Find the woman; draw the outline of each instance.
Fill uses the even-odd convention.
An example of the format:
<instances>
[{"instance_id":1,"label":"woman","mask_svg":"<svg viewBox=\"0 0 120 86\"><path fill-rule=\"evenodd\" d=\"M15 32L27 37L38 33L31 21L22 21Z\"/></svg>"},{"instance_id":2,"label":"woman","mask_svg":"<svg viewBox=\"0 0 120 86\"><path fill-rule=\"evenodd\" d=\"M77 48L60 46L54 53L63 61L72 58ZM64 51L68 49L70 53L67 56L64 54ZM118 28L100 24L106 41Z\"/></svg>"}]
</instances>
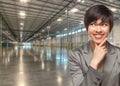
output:
<instances>
[{"instance_id":1,"label":"woman","mask_svg":"<svg viewBox=\"0 0 120 86\"><path fill-rule=\"evenodd\" d=\"M110 44L107 40L108 36L112 29L113 25L113 14L106 6L102 5L95 5L91 7L90 7L86 12L84 19L85 26L87 30L89 37L90 35L91 40L87 43L81 46L74 50L70 51L69 56L69 60L70 72L72 76L74 86L120 86L120 48Z\"/></svg>"}]
</instances>

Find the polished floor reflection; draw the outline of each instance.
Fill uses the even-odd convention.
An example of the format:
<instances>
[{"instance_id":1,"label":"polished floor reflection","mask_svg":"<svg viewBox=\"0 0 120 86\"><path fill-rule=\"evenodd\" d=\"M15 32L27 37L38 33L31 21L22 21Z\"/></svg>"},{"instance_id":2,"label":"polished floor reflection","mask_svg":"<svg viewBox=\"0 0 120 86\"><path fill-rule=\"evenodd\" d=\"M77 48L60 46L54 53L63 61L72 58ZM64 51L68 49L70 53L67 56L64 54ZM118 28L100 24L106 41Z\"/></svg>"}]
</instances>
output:
<instances>
[{"instance_id":1,"label":"polished floor reflection","mask_svg":"<svg viewBox=\"0 0 120 86\"><path fill-rule=\"evenodd\" d=\"M68 66L68 60L67 51L66 49L54 48L43 47L35 46L34 47L28 46L16 46L14 47L7 47L1 48L0 46L0 86L72 86L72 81L69 73Z\"/></svg>"}]
</instances>

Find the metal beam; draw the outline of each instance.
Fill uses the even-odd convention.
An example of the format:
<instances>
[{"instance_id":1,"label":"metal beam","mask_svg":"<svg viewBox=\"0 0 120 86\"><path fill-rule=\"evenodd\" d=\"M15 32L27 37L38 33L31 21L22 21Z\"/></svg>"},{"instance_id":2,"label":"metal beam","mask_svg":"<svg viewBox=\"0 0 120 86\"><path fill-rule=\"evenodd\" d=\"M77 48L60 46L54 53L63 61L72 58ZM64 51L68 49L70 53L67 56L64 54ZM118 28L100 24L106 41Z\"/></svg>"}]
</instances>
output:
<instances>
[{"instance_id":1,"label":"metal beam","mask_svg":"<svg viewBox=\"0 0 120 86\"><path fill-rule=\"evenodd\" d=\"M2 18L4 22L7 25L8 29L13 36L16 41L16 36L15 33L12 31L12 29L9 27L8 23L5 21L5 19L3 18L3 15ZM2 14L1 14L2 15Z\"/></svg>"},{"instance_id":2,"label":"metal beam","mask_svg":"<svg viewBox=\"0 0 120 86\"><path fill-rule=\"evenodd\" d=\"M26 33L27 32L32 32L34 31L26 30L22 30L12 29L14 33L16 30L16 32L20 32L21 31ZM6 29L2 29L2 30L7 31Z\"/></svg>"},{"instance_id":3,"label":"metal beam","mask_svg":"<svg viewBox=\"0 0 120 86\"><path fill-rule=\"evenodd\" d=\"M47 11L47 12L56 12L55 10L57 10L57 9L52 9L52 11L46 9L35 8L35 7L22 6L17 4L9 3L7 2L0 1L1 4L2 4L2 7L3 7L3 4L8 5L8 4L12 6L17 6L18 7L24 8L25 11L27 11L27 10L25 10L25 9L34 9L34 10L38 10L39 11L41 10L41 11L45 11L46 12ZM13 9L16 9L16 8L13 8ZM48 7L48 8L50 8ZM7 8L7 7L6 7ZM59 10L59 9L58 10Z\"/></svg>"},{"instance_id":4,"label":"metal beam","mask_svg":"<svg viewBox=\"0 0 120 86\"><path fill-rule=\"evenodd\" d=\"M34 36L34 34L38 32L42 29L43 29L43 27L47 26L49 24L53 21L56 16L58 16L58 14L60 14L63 10L64 12L65 8L66 8L75 0L71 0L70 2L61 9L54 15L47 21L46 21L45 25L44 23L41 27L37 27L39 28L31 34L30 34L28 38L27 38L22 41L26 41L33 36Z\"/></svg>"},{"instance_id":5,"label":"metal beam","mask_svg":"<svg viewBox=\"0 0 120 86\"><path fill-rule=\"evenodd\" d=\"M96 2L107 5L108 6L114 7L115 8L120 9L120 4L118 4L107 1L103 0L105 1L101 0L90 0Z\"/></svg>"}]
</instances>

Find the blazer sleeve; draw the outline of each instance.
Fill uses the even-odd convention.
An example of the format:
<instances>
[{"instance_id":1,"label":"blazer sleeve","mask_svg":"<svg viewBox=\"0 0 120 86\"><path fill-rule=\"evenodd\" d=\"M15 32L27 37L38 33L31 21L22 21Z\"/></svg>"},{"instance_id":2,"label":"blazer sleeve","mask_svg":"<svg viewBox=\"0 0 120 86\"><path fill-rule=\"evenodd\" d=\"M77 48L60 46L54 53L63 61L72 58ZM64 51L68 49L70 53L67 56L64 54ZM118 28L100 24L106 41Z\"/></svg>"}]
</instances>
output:
<instances>
[{"instance_id":1,"label":"blazer sleeve","mask_svg":"<svg viewBox=\"0 0 120 86\"><path fill-rule=\"evenodd\" d=\"M88 67L88 71L86 73L82 70L82 66L80 60L81 57L80 56L76 51L70 51L69 54L69 66L71 77L72 75L73 86L101 86L102 78L103 73L101 72L99 72L91 67L91 66Z\"/></svg>"}]
</instances>

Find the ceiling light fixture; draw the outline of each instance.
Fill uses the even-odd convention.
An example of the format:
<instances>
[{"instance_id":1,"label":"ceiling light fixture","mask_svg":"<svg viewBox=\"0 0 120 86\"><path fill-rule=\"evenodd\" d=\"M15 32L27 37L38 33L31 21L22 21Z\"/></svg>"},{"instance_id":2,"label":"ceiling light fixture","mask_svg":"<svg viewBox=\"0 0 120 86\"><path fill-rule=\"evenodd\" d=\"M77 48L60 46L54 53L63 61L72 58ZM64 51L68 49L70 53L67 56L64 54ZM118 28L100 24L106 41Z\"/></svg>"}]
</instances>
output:
<instances>
[{"instance_id":1,"label":"ceiling light fixture","mask_svg":"<svg viewBox=\"0 0 120 86\"><path fill-rule=\"evenodd\" d=\"M20 11L19 16L20 14L20 18L25 18L26 14L25 11Z\"/></svg>"},{"instance_id":2,"label":"ceiling light fixture","mask_svg":"<svg viewBox=\"0 0 120 86\"><path fill-rule=\"evenodd\" d=\"M63 20L60 18L56 20L59 21L59 22Z\"/></svg>"},{"instance_id":3,"label":"ceiling light fixture","mask_svg":"<svg viewBox=\"0 0 120 86\"><path fill-rule=\"evenodd\" d=\"M81 2L84 3L86 1L84 0L77 0L77 2Z\"/></svg>"},{"instance_id":4,"label":"ceiling light fixture","mask_svg":"<svg viewBox=\"0 0 120 86\"><path fill-rule=\"evenodd\" d=\"M29 0L20 0L20 2L25 3L29 2L27 1Z\"/></svg>"},{"instance_id":5,"label":"ceiling light fixture","mask_svg":"<svg viewBox=\"0 0 120 86\"><path fill-rule=\"evenodd\" d=\"M84 3L86 1L83 0L80 2Z\"/></svg>"},{"instance_id":6,"label":"ceiling light fixture","mask_svg":"<svg viewBox=\"0 0 120 86\"><path fill-rule=\"evenodd\" d=\"M47 29L50 29L52 27L48 26L47 25Z\"/></svg>"},{"instance_id":7,"label":"ceiling light fixture","mask_svg":"<svg viewBox=\"0 0 120 86\"><path fill-rule=\"evenodd\" d=\"M63 29L66 30L67 30L67 28Z\"/></svg>"},{"instance_id":8,"label":"ceiling light fixture","mask_svg":"<svg viewBox=\"0 0 120 86\"><path fill-rule=\"evenodd\" d=\"M24 24L25 23L21 23L19 24L23 26Z\"/></svg>"},{"instance_id":9,"label":"ceiling light fixture","mask_svg":"<svg viewBox=\"0 0 120 86\"><path fill-rule=\"evenodd\" d=\"M25 11L20 11L20 16L26 16Z\"/></svg>"},{"instance_id":10,"label":"ceiling light fixture","mask_svg":"<svg viewBox=\"0 0 120 86\"><path fill-rule=\"evenodd\" d=\"M111 8L112 11L115 12L118 10L115 8Z\"/></svg>"},{"instance_id":11,"label":"ceiling light fixture","mask_svg":"<svg viewBox=\"0 0 120 86\"><path fill-rule=\"evenodd\" d=\"M42 30L42 32L45 32L45 30Z\"/></svg>"},{"instance_id":12,"label":"ceiling light fixture","mask_svg":"<svg viewBox=\"0 0 120 86\"><path fill-rule=\"evenodd\" d=\"M83 0L77 0L77 2L81 2Z\"/></svg>"},{"instance_id":13,"label":"ceiling light fixture","mask_svg":"<svg viewBox=\"0 0 120 86\"><path fill-rule=\"evenodd\" d=\"M71 11L73 13L80 11L76 8L72 8Z\"/></svg>"},{"instance_id":14,"label":"ceiling light fixture","mask_svg":"<svg viewBox=\"0 0 120 86\"><path fill-rule=\"evenodd\" d=\"M66 9L65 12L66 13L69 11Z\"/></svg>"}]
</instances>

